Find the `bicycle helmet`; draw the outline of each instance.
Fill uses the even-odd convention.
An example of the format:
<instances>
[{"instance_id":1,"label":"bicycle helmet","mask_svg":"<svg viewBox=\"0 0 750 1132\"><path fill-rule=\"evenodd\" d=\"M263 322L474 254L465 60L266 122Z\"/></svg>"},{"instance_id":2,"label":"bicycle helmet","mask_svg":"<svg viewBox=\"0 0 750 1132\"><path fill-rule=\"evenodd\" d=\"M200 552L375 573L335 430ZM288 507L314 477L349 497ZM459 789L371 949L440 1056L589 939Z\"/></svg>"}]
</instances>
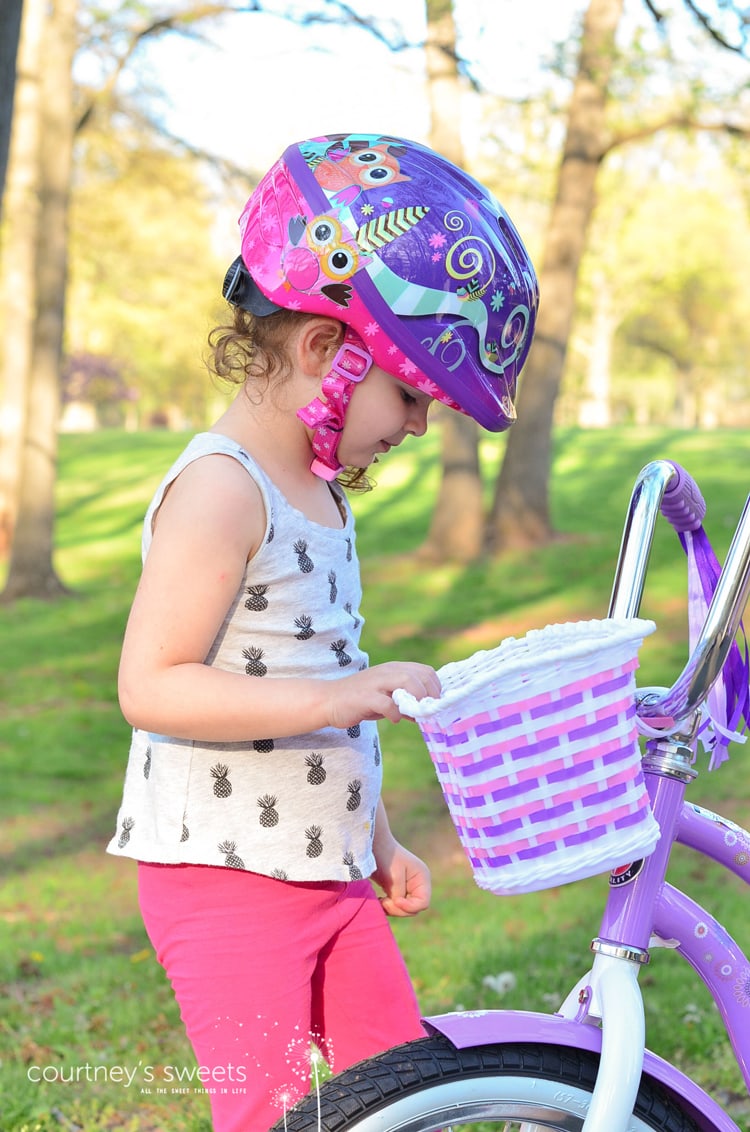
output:
<instances>
[{"instance_id":1,"label":"bicycle helmet","mask_svg":"<svg viewBox=\"0 0 750 1132\"><path fill-rule=\"evenodd\" d=\"M340 469L334 454L354 380L362 380L373 361L395 377L470 416L489 431L505 430L515 421L514 388L531 344L538 302L538 285L530 258L508 215L488 190L449 161L419 143L395 137L365 133L326 135L291 144L259 183L240 216L241 252L226 274L223 293L228 300L261 317L282 308L335 317L348 327L347 335L320 397L298 415L314 428L313 444L319 465L313 469L331 479Z\"/></svg>"}]
</instances>

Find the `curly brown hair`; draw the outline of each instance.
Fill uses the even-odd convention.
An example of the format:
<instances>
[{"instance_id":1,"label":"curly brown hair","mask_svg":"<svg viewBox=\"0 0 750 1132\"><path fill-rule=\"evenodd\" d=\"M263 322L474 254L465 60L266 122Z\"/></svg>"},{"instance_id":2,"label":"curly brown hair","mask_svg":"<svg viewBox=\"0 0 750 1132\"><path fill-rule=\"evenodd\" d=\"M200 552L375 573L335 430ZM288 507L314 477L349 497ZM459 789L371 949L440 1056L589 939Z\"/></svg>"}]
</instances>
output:
<instances>
[{"instance_id":1,"label":"curly brown hair","mask_svg":"<svg viewBox=\"0 0 750 1132\"><path fill-rule=\"evenodd\" d=\"M232 307L232 322L216 326L208 335L209 350L208 367L220 379L234 386L243 386L251 399L254 392L262 397L273 386L284 381L291 373L291 362L287 347L288 339L301 323L317 316L303 312L283 309L267 316L259 317L239 307ZM337 477L338 482L351 490L368 491L373 486L364 469L349 467ZM343 325L331 319L331 346L334 350L342 342L344 331Z\"/></svg>"}]
</instances>

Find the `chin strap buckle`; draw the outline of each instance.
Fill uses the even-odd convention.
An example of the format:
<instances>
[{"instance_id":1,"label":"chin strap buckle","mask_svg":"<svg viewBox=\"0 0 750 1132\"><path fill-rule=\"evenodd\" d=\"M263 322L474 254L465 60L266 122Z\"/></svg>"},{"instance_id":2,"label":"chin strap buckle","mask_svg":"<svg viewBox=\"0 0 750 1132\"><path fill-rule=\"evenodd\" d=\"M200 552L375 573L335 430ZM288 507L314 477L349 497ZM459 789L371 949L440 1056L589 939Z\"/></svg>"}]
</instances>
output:
<instances>
[{"instance_id":1,"label":"chin strap buckle","mask_svg":"<svg viewBox=\"0 0 750 1132\"><path fill-rule=\"evenodd\" d=\"M372 366L373 360L356 331L347 327L344 339L333 360L329 371L322 381L321 396L315 398L307 405L297 411L297 415L303 422L314 430L312 444L315 457L310 465L313 473L328 481L333 480L345 468L337 460L336 454L354 384L362 381Z\"/></svg>"}]
</instances>

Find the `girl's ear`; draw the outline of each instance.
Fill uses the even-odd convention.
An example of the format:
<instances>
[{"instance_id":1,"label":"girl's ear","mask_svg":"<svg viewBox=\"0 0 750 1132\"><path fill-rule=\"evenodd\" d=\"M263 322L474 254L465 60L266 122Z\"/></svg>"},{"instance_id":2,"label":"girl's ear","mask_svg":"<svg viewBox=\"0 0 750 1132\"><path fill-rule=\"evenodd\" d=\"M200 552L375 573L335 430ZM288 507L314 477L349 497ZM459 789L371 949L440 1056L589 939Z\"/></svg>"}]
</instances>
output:
<instances>
[{"instance_id":1,"label":"girl's ear","mask_svg":"<svg viewBox=\"0 0 750 1132\"><path fill-rule=\"evenodd\" d=\"M318 380L322 380L328 372L334 357L343 339L343 326L337 320L325 317L316 317L305 322L298 337L296 345L297 360L303 373Z\"/></svg>"}]
</instances>

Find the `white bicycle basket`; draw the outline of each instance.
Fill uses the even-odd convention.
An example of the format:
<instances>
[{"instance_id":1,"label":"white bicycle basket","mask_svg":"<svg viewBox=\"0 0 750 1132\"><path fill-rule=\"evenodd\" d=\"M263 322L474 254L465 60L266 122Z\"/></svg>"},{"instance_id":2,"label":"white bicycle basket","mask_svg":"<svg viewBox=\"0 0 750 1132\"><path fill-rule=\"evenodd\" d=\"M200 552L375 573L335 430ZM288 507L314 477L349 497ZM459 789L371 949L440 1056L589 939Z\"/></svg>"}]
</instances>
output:
<instances>
[{"instance_id":1,"label":"white bicycle basket","mask_svg":"<svg viewBox=\"0 0 750 1132\"><path fill-rule=\"evenodd\" d=\"M439 672L442 696L418 700L401 688L392 695L402 714L416 720L432 758L443 793L478 886L500 895L530 892L601 874L652 852L659 837L642 774L635 711L635 671L639 646L656 627L652 621L604 619L554 625L529 632L523 639L507 638L496 648L444 666Z\"/></svg>"}]
</instances>

